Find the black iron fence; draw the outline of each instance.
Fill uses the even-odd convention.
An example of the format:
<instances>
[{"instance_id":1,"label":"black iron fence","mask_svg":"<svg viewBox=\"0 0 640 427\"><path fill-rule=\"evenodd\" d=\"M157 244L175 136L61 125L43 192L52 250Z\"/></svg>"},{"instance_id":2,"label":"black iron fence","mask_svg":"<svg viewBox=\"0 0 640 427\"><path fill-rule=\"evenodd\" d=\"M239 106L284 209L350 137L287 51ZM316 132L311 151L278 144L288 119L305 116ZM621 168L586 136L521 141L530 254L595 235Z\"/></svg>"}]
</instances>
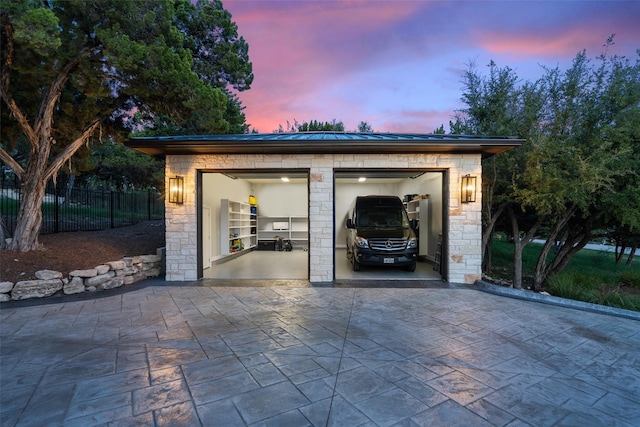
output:
<instances>
[{"instance_id":1,"label":"black iron fence","mask_svg":"<svg viewBox=\"0 0 640 427\"><path fill-rule=\"evenodd\" d=\"M131 225L144 220L164 220L164 196L156 191L106 191L78 188L56 190L51 184L48 188L41 210L43 215L41 234L49 234L70 231L90 231L121 227ZM19 187L13 177L9 178L2 176L0 180L0 217L4 222L5 229L11 236L15 230L17 217L22 197Z\"/></svg>"}]
</instances>

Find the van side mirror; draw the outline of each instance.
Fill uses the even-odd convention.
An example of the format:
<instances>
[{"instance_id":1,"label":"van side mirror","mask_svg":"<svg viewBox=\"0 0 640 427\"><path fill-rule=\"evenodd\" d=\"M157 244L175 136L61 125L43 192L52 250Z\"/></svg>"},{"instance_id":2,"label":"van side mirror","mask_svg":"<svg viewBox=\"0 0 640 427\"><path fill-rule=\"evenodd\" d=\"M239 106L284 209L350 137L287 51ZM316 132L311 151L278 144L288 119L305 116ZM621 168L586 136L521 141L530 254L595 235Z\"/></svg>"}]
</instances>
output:
<instances>
[{"instance_id":1,"label":"van side mirror","mask_svg":"<svg viewBox=\"0 0 640 427\"><path fill-rule=\"evenodd\" d=\"M410 228L414 230L417 230L419 227L419 221L415 219L411 219L410 222Z\"/></svg>"},{"instance_id":2,"label":"van side mirror","mask_svg":"<svg viewBox=\"0 0 640 427\"><path fill-rule=\"evenodd\" d=\"M353 222L351 218L348 218L346 221L346 226L348 229L352 229L356 228L354 223Z\"/></svg>"}]
</instances>

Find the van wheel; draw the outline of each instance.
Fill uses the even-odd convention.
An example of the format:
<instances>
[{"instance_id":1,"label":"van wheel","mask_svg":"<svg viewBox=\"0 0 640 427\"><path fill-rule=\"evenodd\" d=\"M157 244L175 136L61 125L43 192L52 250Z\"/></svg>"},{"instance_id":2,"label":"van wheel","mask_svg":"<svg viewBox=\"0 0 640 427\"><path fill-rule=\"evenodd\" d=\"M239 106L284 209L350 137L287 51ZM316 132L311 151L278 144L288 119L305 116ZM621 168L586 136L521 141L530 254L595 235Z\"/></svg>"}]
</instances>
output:
<instances>
[{"instance_id":1,"label":"van wheel","mask_svg":"<svg viewBox=\"0 0 640 427\"><path fill-rule=\"evenodd\" d=\"M414 272L416 269L416 262L413 262L413 263L406 266L405 269L406 271L410 272Z\"/></svg>"},{"instance_id":2,"label":"van wheel","mask_svg":"<svg viewBox=\"0 0 640 427\"><path fill-rule=\"evenodd\" d=\"M352 261L353 271L360 271L361 267L359 262L355 259L355 257L354 255Z\"/></svg>"}]
</instances>

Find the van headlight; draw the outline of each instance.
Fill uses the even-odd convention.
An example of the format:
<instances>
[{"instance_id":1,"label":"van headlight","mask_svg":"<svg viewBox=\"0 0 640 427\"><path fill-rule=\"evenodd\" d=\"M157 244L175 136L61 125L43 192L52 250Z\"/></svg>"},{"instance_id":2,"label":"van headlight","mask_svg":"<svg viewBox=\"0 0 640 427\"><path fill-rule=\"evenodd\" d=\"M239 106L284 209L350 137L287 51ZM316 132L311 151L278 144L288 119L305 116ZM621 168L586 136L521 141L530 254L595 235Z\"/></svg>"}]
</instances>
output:
<instances>
[{"instance_id":1,"label":"van headlight","mask_svg":"<svg viewBox=\"0 0 640 427\"><path fill-rule=\"evenodd\" d=\"M411 239L408 239L407 246L408 249L416 248L417 246L417 239L413 238L409 238Z\"/></svg>"},{"instance_id":2,"label":"van headlight","mask_svg":"<svg viewBox=\"0 0 640 427\"><path fill-rule=\"evenodd\" d=\"M367 239L359 236L356 239L356 245L361 248L367 248L369 247Z\"/></svg>"}]
</instances>

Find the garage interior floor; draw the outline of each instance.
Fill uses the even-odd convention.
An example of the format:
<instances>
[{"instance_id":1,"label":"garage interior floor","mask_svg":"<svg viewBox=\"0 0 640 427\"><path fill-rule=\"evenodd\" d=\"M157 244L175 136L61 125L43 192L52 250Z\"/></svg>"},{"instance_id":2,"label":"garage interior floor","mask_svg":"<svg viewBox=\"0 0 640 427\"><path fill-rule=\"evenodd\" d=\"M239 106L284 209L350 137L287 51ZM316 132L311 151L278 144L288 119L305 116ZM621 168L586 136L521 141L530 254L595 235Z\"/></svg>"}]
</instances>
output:
<instances>
[{"instance_id":1,"label":"garage interior floor","mask_svg":"<svg viewBox=\"0 0 640 427\"><path fill-rule=\"evenodd\" d=\"M244 279L248 280L263 279L295 279L308 280L308 251L300 249L295 249L291 252L269 251L252 251L222 263L214 264L209 268L204 270L204 278L217 279ZM336 279L349 280L369 279L374 280L388 279L397 280L438 280L442 277L433 269L433 264L429 262L419 262L415 272L408 272L400 268L368 267L364 265L360 271L356 272L352 271L351 265L346 256L346 249L336 249L335 257L336 261Z\"/></svg>"}]
</instances>

